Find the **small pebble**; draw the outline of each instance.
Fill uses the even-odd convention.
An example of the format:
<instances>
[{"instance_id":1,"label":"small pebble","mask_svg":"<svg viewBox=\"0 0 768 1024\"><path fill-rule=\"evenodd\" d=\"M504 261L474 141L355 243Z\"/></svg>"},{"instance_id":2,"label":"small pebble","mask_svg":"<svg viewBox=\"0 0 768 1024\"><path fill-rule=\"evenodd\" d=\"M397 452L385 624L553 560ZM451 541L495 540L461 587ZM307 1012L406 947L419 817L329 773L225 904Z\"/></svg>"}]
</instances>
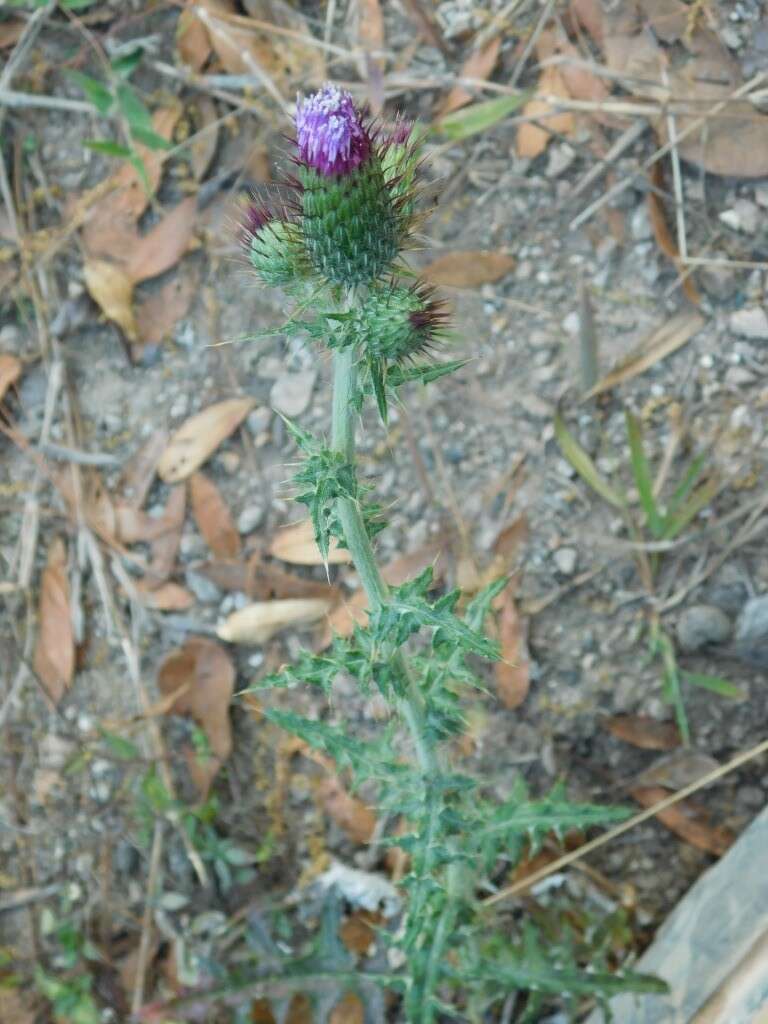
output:
<instances>
[{"instance_id":1,"label":"small pebble","mask_svg":"<svg viewBox=\"0 0 768 1024\"><path fill-rule=\"evenodd\" d=\"M272 409L266 406L263 406L252 411L248 416L246 421L248 428L255 438L269 429L274 414Z\"/></svg>"},{"instance_id":2,"label":"small pebble","mask_svg":"<svg viewBox=\"0 0 768 1024\"><path fill-rule=\"evenodd\" d=\"M263 505L253 504L243 509L238 518L237 523L237 528L240 534L247 534L252 532L263 522L265 514L265 509Z\"/></svg>"},{"instance_id":3,"label":"small pebble","mask_svg":"<svg viewBox=\"0 0 768 1024\"><path fill-rule=\"evenodd\" d=\"M200 603L205 604L217 604L222 598L221 592L217 586L205 576L190 569L185 574L185 580L188 587L192 592Z\"/></svg>"},{"instance_id":4,"label":"small pebble","mask_svg":"<svg viewBox=\"0 0 768 1024\"><path fill-rule=\"evenodd\" d=\"M736 641L749 642L764 641L768 636L768 595L762 595L748 600L741 610L736 623L735 637Z\"/></svg>"},{"instance_id":5,"label":"small pebble","mask_svg":"<svg viewBox=\"0 0 768 1024\"><path fill-rule=\"evenodd\" d=\"M566 576L572 575L575 571L577 565L578 557L576 549L569 547L560 547L553 553L553 560L559 572Z\"/></svg>"},{"instance_id":6,"label":"small pebble","mask_svg":"<svg viewBox=\"0 0 768 1024\"><path fill-rule=\"evenodd\" d=\"M695 605L684 610L678 619L677 628L677 636L680 646L684 651L691 652L697 651L709 644L716 643L722 643L728 640L731 634L732 627L729 618L720 608L709 605Z\"/></svg>"}]
</instances>

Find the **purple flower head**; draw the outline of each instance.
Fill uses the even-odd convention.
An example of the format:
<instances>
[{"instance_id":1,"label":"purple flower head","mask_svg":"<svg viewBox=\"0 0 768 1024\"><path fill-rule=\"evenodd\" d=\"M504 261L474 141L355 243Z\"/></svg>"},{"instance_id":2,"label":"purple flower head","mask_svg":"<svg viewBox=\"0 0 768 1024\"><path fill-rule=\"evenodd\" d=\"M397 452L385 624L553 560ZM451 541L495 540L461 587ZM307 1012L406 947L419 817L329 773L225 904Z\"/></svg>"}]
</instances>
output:
<instances>
[{"instance_id":1,"label":"purple flower head","mask_svg":"<svg viewBox=\"0 0 768 1024\"><path fill-rule=\"evenodd\" d=\"M320 174L327 177L349 174L366 161L371 153L371 138L366 128L350 94L331 84L326 84L322 89L298 103L296 114L297 141L300 160Z\"/></svg>"}]
</instances>

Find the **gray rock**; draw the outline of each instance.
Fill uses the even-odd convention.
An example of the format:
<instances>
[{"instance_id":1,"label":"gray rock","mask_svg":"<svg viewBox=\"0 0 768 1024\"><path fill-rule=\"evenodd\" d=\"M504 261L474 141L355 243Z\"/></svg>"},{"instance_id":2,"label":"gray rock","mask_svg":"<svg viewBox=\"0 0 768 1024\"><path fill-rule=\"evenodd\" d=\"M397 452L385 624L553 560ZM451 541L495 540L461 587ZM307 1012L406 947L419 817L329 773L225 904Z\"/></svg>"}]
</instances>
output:
<instances>
[{"instance_id":1,"label":"gray rock","mask_svg":"<svg viewBox=\"0 0 768 1024\"><path fill-rule=\"evenodd\" d=\"M730 638L732 629L731 623L727 615L718 607L703 604L693 606L684 610L678 619L677 628L677 636L680 646L684 651L693 652L701 649L709 644L723 643Z\"/></svg>"},{"instance_id":2,"label":"gray rock","mask_svg":"<svg viewBox=\"0 0 768 1024\"><path fill-rule=\"evenodd\" d=\"M735 638L737 642L752 642L766 641L768 637L768 595L762 595L748 600L741 610L736 623Z\"/></svg>"},{"instance_id":3,"label":"gray rock","mask_svg":"<svg viewBox=\"0 0 768 1024\"><path fill-rule=\"evenodd\" d=\"M198 601L203 604L218 604L222 597L221 592L217 586L209 579L196 571L189 569L185 574L185 580L188 587L193 593Z\"/></svg>"},{"instance_id":4,"label":"gray rock","mask_svg":"<svg viewBox=\"0 0 768 1024\"><path fill-rule=\"evenodd\" d=\"M726 300L732 297L738 289L741 280L737 272L727 267L712 266L701 269L700 281L705 292L714 299L721 300Z\"/></svg>"},{"instance_id":5,"label":"gray rock","mask_svg":"<svg viewBox=\"0 0 768 1024\"><path fill-rule=\"evenodd\" d=\"M735 311L730 315L729 322L731 331L740 336L757 340L768 340L768 316L762 307L752 306Z\"/></svg>"},{"instance_id":6,"label":"gray rock","mask_svg":"<svg viewBox=\"0 0 768 1024\"><path fill-rule=\"evenodd\" d=\"M646 205L643 203L634 210L630 219L630 231L632 238L636 241L645 241L652 237L653 231Z\"/></svg>"},{"instance_id":7,"label":"gray rock","mask_svg":"<svg viewBox=\"0 0 768 1024\"><path fill-rule=\"evenodd\" d=\"M305 411L309 404L317 375L317 371L313 369L296 373L284 373L275 382L271 390L270 397L271 405L288 417L296 417Z\"/></svg>"},{"instance_id":8,"label":"gray rock","mask_svg":"<svg viewBox=\"0 0 768 1024\"><path fill-rule=\"evenodd\" d=\"M567 576L572 575L575 571L578 559L578 554L575 548L569 547L560 547L553 553L553 560L559 572Z\"/></svg>"},{"instance_id":9,"label":"gray rock","mask_svg":"<svg viewBox=\"0 0 768 1024\"><path fill-rule=\"evenodd\" d=\"M274 413L269 407L263 406L252 411L248 416L246 422L249 430L256 438L268 429L271 424Z\"/></svg>"}]
</instances>

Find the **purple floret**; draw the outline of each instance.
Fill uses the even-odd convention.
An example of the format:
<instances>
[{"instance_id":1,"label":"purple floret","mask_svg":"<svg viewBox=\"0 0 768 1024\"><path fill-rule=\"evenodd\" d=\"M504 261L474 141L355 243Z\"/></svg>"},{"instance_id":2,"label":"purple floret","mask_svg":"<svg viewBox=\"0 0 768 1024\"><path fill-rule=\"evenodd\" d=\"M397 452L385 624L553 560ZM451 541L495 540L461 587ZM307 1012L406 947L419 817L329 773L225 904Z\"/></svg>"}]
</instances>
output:
<instances>
[{"instance_id":1,"label":"purple floret","mask_svg":"<svg viewBox=\"0 0 768 1024\"><path fill-rule=\"evenodd\" d=\"M321 90L298 103L296 115L297 141L300 161L326 177L349 174L367 160L371 152L371 140L368 132L350 94L328 83Z\"/></svg>"}]
</instances>

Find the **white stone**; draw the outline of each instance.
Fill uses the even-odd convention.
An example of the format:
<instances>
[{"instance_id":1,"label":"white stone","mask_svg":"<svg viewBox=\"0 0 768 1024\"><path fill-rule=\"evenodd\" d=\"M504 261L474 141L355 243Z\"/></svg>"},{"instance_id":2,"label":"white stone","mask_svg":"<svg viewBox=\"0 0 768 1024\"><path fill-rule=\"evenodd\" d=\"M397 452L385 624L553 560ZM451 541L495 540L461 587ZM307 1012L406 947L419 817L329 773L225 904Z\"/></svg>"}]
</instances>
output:
<instances>
[{"instance_id":1,"label":"white stone","mask_svg":"<svg viewBox=\"0 0 768 1024\"><path fill-rule=\"evenodd\" d=\"M271 405L288 417L297 417L306 410L309 404L317 375L316 369L295 373L284 373L275 382L271 390L270 397Z\"/></svg>"},{"instance_id":2,"label":"white stone","mask_svg":"<svg viewBox=\"0 0 768 1024\"><path fill-rule=\"evenodd\" d=\"M560 547L553 553L553 559L558 570L562 574L568 576L572 575L575 571L578 559L577 551L573 548L569 547Z\"/></svg>"},{"instance_id":3,"label":"white stone","mask_svg":"<svg viewBox=\"0 0 768 1024\"><path fill-rule=\"evenodd\" d=\"M264 518L265 510L261 505L254 504L245 507L237 519L237 528L240 534L248 534L255 530L262 522Z\"/></svg>"},{"instance_id":4,"label":"white stone","mask_svg":"<svg viewBox=\"0 0 768 1024\"><path fill-rule=\"evenodd\" d=\"M729 321L730 328L733 333L743 337L758 340L768 340L768 316L763 308L758 306L753 306L734 311L730 316Z\"/></svg>"}]
</instances>

